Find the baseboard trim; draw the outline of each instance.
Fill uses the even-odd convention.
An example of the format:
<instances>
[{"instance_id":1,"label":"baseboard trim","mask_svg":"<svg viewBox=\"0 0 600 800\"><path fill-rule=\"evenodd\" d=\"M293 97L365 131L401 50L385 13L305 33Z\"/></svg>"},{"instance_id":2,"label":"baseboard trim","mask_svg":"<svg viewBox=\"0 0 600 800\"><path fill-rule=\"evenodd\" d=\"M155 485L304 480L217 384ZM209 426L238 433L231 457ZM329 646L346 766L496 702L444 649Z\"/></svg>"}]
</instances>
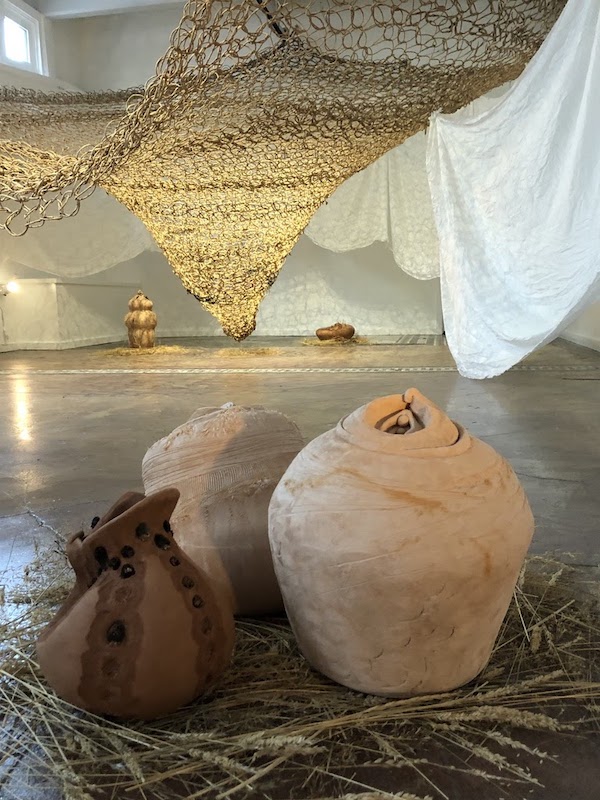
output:
<instances>
[{"instance_id":1,"label":"baseboard trim","mask_svg":"<svg viewBox=\"0 0 600 800\"><path fill-rule=\"evenodd\" d=\"M9 352L23 350L50 350L55 351L107 344L113 344L117 346L127 346L127 335L109 335L90 337L64 341L47 341L37 342L33 341L19 342L7 342L0 344L0 352ZM214 331L168 331L161 330L156 337L158 341L176 338L189 338L211 336L215 335Z\"/></svg>"},{"instance_id":2,"label":"baseboard trim","mask_svg":"<svg viewBox=\"0 0 600 800\"><path fill-rule=\"evenodd\" d=\"M113 336L103 336L91 337L74 340L54 342L45 341L39 342L24 342L6 343L0 346L0 350L4 351L27 350L57 350L72 349L89 346L113 343L117 345L126 343L126 338L117 338L114 334Z\"/></svg>"},{"instance_id":3,"label":"baseboard trim","mask_svg":"<svg viewBox=\"0 0 600 800\"><path fill-rule=\"evenodd\" d=\"M565 334L561 334L561 338L581 346L600 352L600 340L596 338L573 333Z\"/></svg>"},{"instance_id":4,"label":"baseboard trim","mask_svg":"<svg viewBox=\"0 0 600 800\"><path fill-rule=\"evenodd\" d=\"M83 338L73 340L54 342L45 341L39 342L30 341L26 342L6 342L0 345L0 352L9 352L21 350L43 350L56 351L107 344L112 344L116 347L128 345L126 335L108 335ZM197 330L189 330L161 329L156 331L157 344L172 339L182 339L202 337L226 338L222 331L213 329ZM314 336L314 332L302 333L286 331L257 334L260 338L294 338L303 339ZM365 333L367 338L371 337L386 336L399 338L406 334L396 332L392 334L376 333ZM600 350L600 343L592 344L576 341L579 344ZM424 336L439 336L439 333L420 333ZM413 331L410 335L415 335Z\"/></svg>"}]
</instances>

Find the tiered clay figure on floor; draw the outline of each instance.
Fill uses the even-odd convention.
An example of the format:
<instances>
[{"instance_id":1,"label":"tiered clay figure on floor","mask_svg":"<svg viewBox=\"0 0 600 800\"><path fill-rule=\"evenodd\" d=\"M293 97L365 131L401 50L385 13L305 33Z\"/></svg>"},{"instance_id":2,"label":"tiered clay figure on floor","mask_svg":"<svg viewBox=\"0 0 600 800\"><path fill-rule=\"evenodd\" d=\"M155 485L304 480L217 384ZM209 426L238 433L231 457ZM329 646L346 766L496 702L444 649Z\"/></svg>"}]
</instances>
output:
<instances>
[{"instance_id":1,"label":"tiered clay figure on floor","mask_svg":"<svg viewBox=\"0 0 600 800\"><path fill-rule=\"evenodd\" d=\"M128 301L129 312L125 317L124 321L128 331L129 346L132 348L153 348L155 345L155 329L157 325L157 317L153 310L153 302L139 289L135 296Z\"/></svg>"}]
</instances>

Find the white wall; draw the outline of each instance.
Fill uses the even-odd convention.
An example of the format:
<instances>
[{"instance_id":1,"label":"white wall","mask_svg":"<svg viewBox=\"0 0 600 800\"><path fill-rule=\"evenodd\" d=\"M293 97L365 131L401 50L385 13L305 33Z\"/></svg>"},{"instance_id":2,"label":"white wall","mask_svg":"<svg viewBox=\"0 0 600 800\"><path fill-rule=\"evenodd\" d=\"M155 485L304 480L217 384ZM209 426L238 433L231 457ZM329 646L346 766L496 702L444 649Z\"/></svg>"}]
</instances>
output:
<instances>
[{"instance_id":1,"label":"white wall","mask_svg":"<svg viewBox=\"0 0 600 800\"><path fill-rule=\"evenodd\" d=\"M276 282L262 304L259 312L256 333L263 335L305 335L314 333L316 328L343 320L354 325L359 333L368 336L413 333L442 333L442 325L439 281L420 281L410 277L397 267L387 246L377 243L365 248L344 253L336 253L320 248L303 235L288 258Z\"/></svg>"},{"instance_id":2,"label":"white wall","mask_svg":"<svg viewBox=\"0 0 600 800\"><path fill-rule=\"evenodd\" d=\"M5 297L0 296L0 351L27 349L62 349L81 346L125 341L126 336L123 318L127 310L127 302L137 289L136 285L69 281L64 282L57 279L22 278L19 282L20 291Z\"/></svg>"},{"instance_id":3,"label":"white wall","mask_svg":"<svg viewBox=\"0 0 600 800\"><path fill-rule=\"evenodd\" d=\"M181 17L181 9L152 10L63 21L52 22L58 53L55 59L59 76L70 75L72 81L85 90L96 91L111 89L122 89L141 86L155 73L156 64L168 48L170 34L177 26ZM74 61L77 66L73 72Z\"/></svg>"},{"instance_id":4,"label":"white wall","mask_svg":"<svg viewBox=\"0 0 600 800\"><path fill-rule=\"evenodd\" d=\"M597 302L584 311L575 322L570 325L562 334L563 338L581 345L600 351L600 302Z\"/></svg>"},{"instance_id":5,"label":"white wall","mask_svg":"<svg viewBox=\"0 0 600 800\"><path fill-rule=\"evenodd\" d=\"M75 22L67 21L58 23L46 20L46 35L49 75L56 80L65 82L79 88L83 88L80 83L81 75L81 60L82 54L78 28Z\"/></svg>"},{"instance_id":6,"label":"white wall","mask_svg":"<svg viewBox=\"0 0 600 800\"><path fill-rule=\"evenodd\" d=\"M10 294L5 297L0 296L0 350L23 349L29 342L33 346L48 342L56 344L59 339L58 329L59 325L56 310L56 288L54 282L45 280L32 280L28 289L15 294Z\"/></svg>"},{"instance_id":7,"label":"white wall","mask_svg":"<svg viewBox=\"0 0 600 800\"><path fill-rule=\"evenodd\" d=\"M256 336L312 335L316 328L345 320L355 326L359 334L370 336L410 333L441 333L443 329L438 281L418 281L405 274L396 266L388 249L382 243L342 255L320 249L306 237L301 237L260 309L257 323ZM40 303L36 315L22 303L36 279L49 278L48 274L13 262L0 262L0 283L13 279L35 279L29 284L24 282L18 301L14 294L4 300L5 307L10 303L15 314L20 309L23 321L15 334L14 315L9 319L7 348L33 347L36 341L49 347L54 340L59 348L122 340L126 334L121 320L127 310L125 301L139 287L153 300L158 319L157 337L163 338L222 334L219 324L184 288L161 253L147 252L135 258L96 275L67 282L69 287L65 295L59 291L56 303L59 313L58 334L41 338L37 332ZM103 290L103 285L122 286L129 286L126 290Z\"/></svg>"},{"instance_id":8,"label":"white wall","mask_svg":"<svg viewBox=\"0 0 600 800\"><path fill-rule=\"evenodd\" d=\"M0 85L31 89L49 92L62 90L71 91L77 90L77 86L67 80L58 79L52 76L44 76L18 69L0 63ZM53 63L51 58L49 55L49 62Z\"/></svg>"}]
</instances>

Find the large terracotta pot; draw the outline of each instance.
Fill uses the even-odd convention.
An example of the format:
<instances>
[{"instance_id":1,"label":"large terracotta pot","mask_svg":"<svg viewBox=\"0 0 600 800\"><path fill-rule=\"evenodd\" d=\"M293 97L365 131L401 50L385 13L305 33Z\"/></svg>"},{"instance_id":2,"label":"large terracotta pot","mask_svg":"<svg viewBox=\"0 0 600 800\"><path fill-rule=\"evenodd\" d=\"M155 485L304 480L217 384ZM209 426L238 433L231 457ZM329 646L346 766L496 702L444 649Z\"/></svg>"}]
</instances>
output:
<instances>
[{"instance_id":1,"label":"large terracotta pot","mask_svg":"<svg viewBox=\"0 0 600 800\"><path fill-rule=\"evenodd\" d=\"M473 437L413 388L402 395L380 398L345 417L335 428L310 443L290 465L272 498L269 517L270 537L275 566L289 618L303 654L314 667L344 685L367 693L400 696L451 690L473 679L486 665L511 598L533 531L533 518L524 493L510 465L489 446Z\"/></svg>"},{"instance_id":2,"label":"large terracotta pot","mask_svg":"<svg viewBox=\"0 0 600 800\"><path fill-rule=\"evenodd\" d=\"M190 702L214 684L230 662L235 637L231 609L219 607L206 576L196 568L175 543L169 520L180 494L172 488L147 497L137 493L125 494L87 534L79 533L70 539L66 552L76 574L76 583L66 602L37 641L37 653L42 672L57 694L72 704L92 712L126 718L148 719L162 716Z\"/></svg>"},{"instance_id":3,"label":"large terracotta pot","mask_svg":"<svg viewBox=\"0 0 600 800\"><path fill-rule=\"evenodd\" d=\"M281 413L257 407L249 408L227 404L222 408L199 408L187 422L153 445L144 456L142 470L145 489L148 493L173 484L181 493L181 500L173 515L173 526L177 531L179 543L192 560L208 574L224 602L229 602L236 614L249 615L281 612L283 604L273 568L268 537L268 506L275 486L303 445L302 437L296 425Z\"/></svg>"}]
</instances>

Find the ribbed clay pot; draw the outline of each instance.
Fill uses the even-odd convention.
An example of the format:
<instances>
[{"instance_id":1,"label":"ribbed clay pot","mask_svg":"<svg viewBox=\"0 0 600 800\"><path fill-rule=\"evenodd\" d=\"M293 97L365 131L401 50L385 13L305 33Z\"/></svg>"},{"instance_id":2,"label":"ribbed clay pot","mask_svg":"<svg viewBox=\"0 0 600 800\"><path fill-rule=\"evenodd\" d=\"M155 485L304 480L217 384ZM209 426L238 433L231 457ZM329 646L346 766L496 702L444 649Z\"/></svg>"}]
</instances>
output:
<instances>
[{"instance_id":1,"label":"ribbed clay pot","mask_svg":"<svg viewBox=\"0 0 600 800\"><path fill-rule=\"evenodd\" d=\"M533 531L533 520L527 499L510 465L490 447L472 436L413 388L404 394L377 399L341 420L337 427L311 442L291 464L272 497L269 519L271 543L275 567L289 618L303 654L314 667L340 683L363 692L394 697L451 690L472 680L486 665L508 607Z\"/></svg>"},{"instance_id":2,"label":"ribbed clay pot","mask_svg":"<svg viewBox=\"0 0 600 800\"><path fill-rule=\"evenodd\" d=\"M230 662L234 639L233 617L229 608L220 608L206 576L186 557L174 540L169 521L180 494L172 488L147 497L137 493L126 493L90 531L72 536L66 552L77 577L75 586L55 618L43 631L37 643L38 660L45 678L58 695L74 705L91 712L125 718L151 719L167 714L195 699L214 684Z\"/></svg>"},{"instance_id":3,"label":"ribbed clay pot","mask_svg":"<svg viewBox=\"0 0 600 800\"><path fill-rule=\"evenodd\" d=\"M220 408L202 408L197 410L188 421L149 448L143 459L142 470L145 489L148 493L172 484L180 490L181 499L173 515L173 526L177 531L179 544L188 555L212 580L216 591L240 616L281 612L283 604L273 568L268 537L268 506L275 486L304 443L296 425L281 413L259 407L240 407L228 404Z\"/></svg>"}]
</instances>

